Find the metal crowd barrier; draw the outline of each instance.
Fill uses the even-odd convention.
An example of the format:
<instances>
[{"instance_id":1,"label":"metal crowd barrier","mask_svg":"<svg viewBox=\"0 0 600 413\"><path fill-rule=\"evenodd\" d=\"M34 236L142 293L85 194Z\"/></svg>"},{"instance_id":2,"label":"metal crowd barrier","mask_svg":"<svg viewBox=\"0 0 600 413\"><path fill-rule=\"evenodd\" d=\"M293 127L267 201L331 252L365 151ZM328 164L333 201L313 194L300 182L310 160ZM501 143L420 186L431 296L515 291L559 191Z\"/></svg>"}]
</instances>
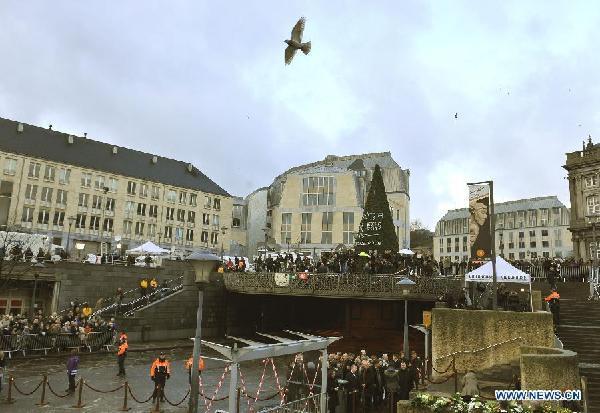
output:
<instances>
[{"instance_id":1,"label":"metal crowd barrier","mask_svg":"<svg viewBox=\"0 0 600 413\"><path fill-rule=\"evenodd\" d=\"M320 406L321 394L319 393L308 397L292 401L282 405L274 407L259 410L259 413L326 413L321 411Z\"/></svg>"},{"instance_id":2,"label":"metal crowd barrier","mask_svg":"<svg viewBox=\"0 0 600 413\"><path fill-rule=\"evenodd\" d=\"M55 334L32 334L4 335L0 336L0 350L6 353L10 359L13 353L21 352L25 357L27 353L39 352L43 351L45 356L50 351L54 350L58 352L65 351L86 349L90 352L97 351L104 349L107 351L114 349L114 344L115 333L111 331L105 332L91 332L87 334L81 333L71 334L67 333Z\"/></svg>"}]
</instances>

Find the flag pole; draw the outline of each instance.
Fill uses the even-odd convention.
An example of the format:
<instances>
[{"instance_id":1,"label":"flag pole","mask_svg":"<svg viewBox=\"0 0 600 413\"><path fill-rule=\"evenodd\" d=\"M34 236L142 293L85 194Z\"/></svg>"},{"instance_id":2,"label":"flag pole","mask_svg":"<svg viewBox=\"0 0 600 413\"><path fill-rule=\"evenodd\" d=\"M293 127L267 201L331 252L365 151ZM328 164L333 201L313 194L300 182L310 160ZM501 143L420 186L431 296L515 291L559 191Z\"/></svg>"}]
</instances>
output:
<instances>
[{"instance_id":1,"label":"flag pole","mask_svg":"<svg viewBox=\"0 0 600 413\"><path fill-rule=\"evenodd\" d=\"M496 258L496 254L495 247L496 243L495 236L495 217L494 208L493 185L493 181L488 181L490 192L490 225L491 247L492 268L493 272L492 287L492 306L493 310L497 310L497 279Z\"/></svg>"}]
</instances>

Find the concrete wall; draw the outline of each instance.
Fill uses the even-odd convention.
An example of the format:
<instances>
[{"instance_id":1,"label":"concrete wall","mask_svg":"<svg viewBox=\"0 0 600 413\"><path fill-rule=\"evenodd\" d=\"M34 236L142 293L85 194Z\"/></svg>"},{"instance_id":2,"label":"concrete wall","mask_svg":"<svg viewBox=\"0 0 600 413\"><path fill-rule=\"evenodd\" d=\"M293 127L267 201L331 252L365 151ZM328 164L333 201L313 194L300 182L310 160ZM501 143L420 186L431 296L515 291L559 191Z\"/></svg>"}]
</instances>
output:
<instances>
[{"instance_id":1,"label":"concrete wall","mask_svg":"<svg viewBox=\"0 0 600 413\"><path fill-rule=\"evenodd\" d=\"M521 348L520 364L521 376L521 385L523 390L550 389L573 390L580 389L580 380L577 353L567 350L542 347L532 347L526 346Z\"/></svg>"},{"instance_id":2,"label":"concrete wall","mask_svg":"<svg viewBox=\"0 0 600 413\"><path fill-rule=\"evenodd\" d=\"M475 354L463 354L456 356L456 369L463 372L469 369L479 370L520 359L519 345L525 345L543 347L552 347L554 342L552 318L551 313L541 312L530 313L526 312L492 311L484 310L465 310L434 308L432 312L432 366L439 371L444 371L451 361L451 357L440 360L437 358L462 350L470 351L486 347L518 337L522 338L522 342L512 342L481 351Z\"/></svg>"}]
</instances>

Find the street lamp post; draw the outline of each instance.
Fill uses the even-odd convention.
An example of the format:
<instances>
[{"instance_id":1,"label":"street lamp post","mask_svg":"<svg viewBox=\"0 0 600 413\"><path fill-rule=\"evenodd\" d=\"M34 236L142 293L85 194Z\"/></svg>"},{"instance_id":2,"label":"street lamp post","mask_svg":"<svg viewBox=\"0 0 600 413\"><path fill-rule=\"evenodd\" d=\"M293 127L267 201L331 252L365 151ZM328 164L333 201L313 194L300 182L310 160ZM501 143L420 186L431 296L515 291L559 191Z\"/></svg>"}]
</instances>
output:
<instances>
[{"instance_id":1,"label":"street lamp post","mask_svg":"<svg viewBox=\"0 0 600 413\"><path fill-rule=\"evenodd\" d=\"M210 282L210 275L214 268L214 263L220 261L218 256L210 253L202 252L196 252L188 256L187 260L192 264L195 274L195 283L198 288L198 299L197 320L193 351L193 357L191 369L191 384L190 397L188 407L188 413L198 413L199 377L198 369L201 350L201 333L202 313L204 289L206 285Z\"/></svg>"},{"instance_id":2,"label":"street lamp post","mask_svg":"<svg viewBox=\"0 0 600 413\"><path fill-rule=\"evenodd\" d=\"M404 343L403 344L403 350L406 358L409 353L408 330L408 315L407 317L408 311L408 300L406 297L404 300L404 320L403 339ZM403 295L407 296L410 292L409 287L416 284L416 283L408 278L404 278L396 284L403 286Z\"/></svg>"},{"instance_id":3,"label":"street lamp post","mask_svg":"<svg viewBox=\"0 0 600 413\"><path fill-rule=\"evenodd\" d=\"M37 269L41 268L45 268L45 264L38 262L37 262L31 266L36 271L34 275L34 284L32 298L30 308L30 316L33 317L34 315L37 289L37 285L39 277L39 273L37 273Z\"/></svg>"},{"instance_id":4,"label":"street lamp post","mask_svg":"<svg viewBox=\"0 0 600 413\"><path fill-rule=\"evenodd\" d=\"M221 229L222 236L221 241L222 239L221 246L221 261L223 260L224 252L224 236L226 232L229 229L225 226L222 226Z\"/></svg>"},{"instance_id":5,"label":"street lamp post","mask_svg":"<svg viewBox=\"0 0 600 413\"><path fill-rule=\"evenodd\" d=\"M71 216L67 218L68 220L68 232L66 248L67 257L71 256L70 255L69 251L70 241L70 236L72 225L76 218L72 216Z\"/></svg>"}]
</instances>

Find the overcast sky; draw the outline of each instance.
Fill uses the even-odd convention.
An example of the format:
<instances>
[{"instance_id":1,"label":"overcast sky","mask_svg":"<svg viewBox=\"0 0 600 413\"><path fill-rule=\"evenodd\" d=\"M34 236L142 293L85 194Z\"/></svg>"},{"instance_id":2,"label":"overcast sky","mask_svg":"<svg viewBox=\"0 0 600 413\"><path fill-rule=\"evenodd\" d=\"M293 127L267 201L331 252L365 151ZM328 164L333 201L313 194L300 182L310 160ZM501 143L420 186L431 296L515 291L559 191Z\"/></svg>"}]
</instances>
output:
<instances>
[{"instance_id":1,"label":"overcast sky","mask_svg":"<svg viewBox=\"0 0 600 413\"><path fill-rule=\"evenodd\" d=\"M168 1L84 2L3 0L0 9L0 116L80 135L193 163L230 193L243 196L261 186L270 184L275 176L295 165L323 159L328 154L340 155L389 150L400 165L411 170L411 216L432 227L447 209L467 206L467 181L494 179L496 201L555 194L568 206L568 189L563 168L566 152L580 149L583 137L600 135L600 60L597 55L600 38L600 9L595 1L358 1L236 1L230 2ZM297 55L291 66L284 66L283 52L292 27L302 15L308 17L304 37L313 42L310 56Z\"/></svg>"}]
</instances>

